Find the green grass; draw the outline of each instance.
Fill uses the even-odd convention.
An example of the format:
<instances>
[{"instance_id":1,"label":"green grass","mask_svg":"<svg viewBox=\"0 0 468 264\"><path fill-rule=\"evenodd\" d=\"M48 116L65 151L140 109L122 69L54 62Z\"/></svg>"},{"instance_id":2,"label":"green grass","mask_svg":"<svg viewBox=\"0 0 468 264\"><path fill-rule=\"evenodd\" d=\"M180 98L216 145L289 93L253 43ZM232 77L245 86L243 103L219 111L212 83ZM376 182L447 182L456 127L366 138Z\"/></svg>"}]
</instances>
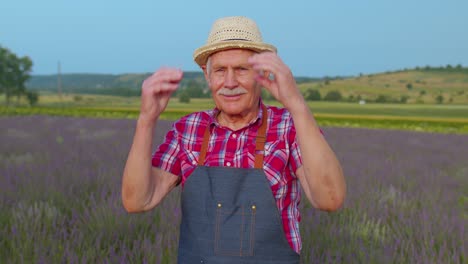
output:
<instances>
[{"instance_id":1,"label":"green grass","mask_svg":"<svg viewBox=\"0 0 468 264\"><path fill-rule=\"evenodd\" d=\"M370 116L418 117L457 119L464 119L468 120L468 104L388 104L368 103L364 105L360 105L357 103L335 102L327 102L320 101L308 103L314 114L328 114L347 115ZM40 97L38 108L51 108L66 109L70 108L87 109L111 109L114 111L125 111L134 112L139 110L140 104L140 97L127 97L96 95L68 95L60 98L55 94L45 94ZM168 105L167 111L183 111L191 112L214 108L214 104L211 98L203 99L196 98L192 99L190 103L180 103L177 98L172 98ZM27 104L22 100L18 105L14 99L12 105L17 105L27 108ZM277 101L266 101L267 104L281 106ZM0 96L0 106L4 105L4 99ZM81 100L75 101L74 96L79 96Z\"/></svg>"},{"instance_id":2,"label":"green grass","mask_svg":"<svg viewBox=\"0 0 468 264\"><path fill-rule=\"evenodd\" d=\"M468 105L438 104L365 104L334 102L308 102L320 126L360 127L386 129L397 129L444 133L468 133ZM137 118L139 114L140 97L126 97L91 95L81 95L78 101L73 94L59 98L56 94L42 95L39 105L30 108L23 101L18 103L13 100L15 106L8 107L0 105L0 115L54 115L84 117L113 118ZM212 109L214 105L212 99L192 99L190 103L180 103L176 97L170 101L166 110L160 118L168 120L175 120L190 113L207 109ZM267 104L280 106L280 102L267 100Z\"/></svg>"},{"instance_id":3,"label":"green grass","mask_svg":"<svg viewBox=\"0 0 468 264\"><path fill-rule=\"evenodd\" d=\"M343 103L321 102L311 102L309 105L313 112L319 114L340 114L366 116L381 116L429 118L435 117L453 119L466 119L468 122L468 105L441 105L433 104L429 105L407 104L379 104L375 103L371 104L360 105L356 103Z\"/></svg>"}]
</instances>

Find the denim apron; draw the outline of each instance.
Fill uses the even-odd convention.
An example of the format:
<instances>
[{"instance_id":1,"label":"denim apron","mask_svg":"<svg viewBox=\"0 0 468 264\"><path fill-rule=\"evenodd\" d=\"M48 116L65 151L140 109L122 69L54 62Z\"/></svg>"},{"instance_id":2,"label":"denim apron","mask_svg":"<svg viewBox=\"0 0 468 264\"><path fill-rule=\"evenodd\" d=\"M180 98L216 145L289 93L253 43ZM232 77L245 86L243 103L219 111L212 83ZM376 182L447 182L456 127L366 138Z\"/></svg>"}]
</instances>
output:
<instances>
[{"instance_id":1,"label":"denim apron","mask_svg":"<svg viewBox=\"0 0 468 264\"><path fill-rule=\"evenodd\" d=\"M178 263L182 264L191 263L219 263L226 264L253 263L260 264L265 263L274 264L299 263L300 257L290 246L287 241L282 226L282 221L269 184L263 171L263 152L266 139L267 115L267 108L263 106L262 124L257 134L256 141L255 169L251 169L224 167L208 167L204 165L210 134L209 125L204 133L204 139L197 167L185 183L181 198L182 216L178 254Z\"/></svg>"}]
</instances>

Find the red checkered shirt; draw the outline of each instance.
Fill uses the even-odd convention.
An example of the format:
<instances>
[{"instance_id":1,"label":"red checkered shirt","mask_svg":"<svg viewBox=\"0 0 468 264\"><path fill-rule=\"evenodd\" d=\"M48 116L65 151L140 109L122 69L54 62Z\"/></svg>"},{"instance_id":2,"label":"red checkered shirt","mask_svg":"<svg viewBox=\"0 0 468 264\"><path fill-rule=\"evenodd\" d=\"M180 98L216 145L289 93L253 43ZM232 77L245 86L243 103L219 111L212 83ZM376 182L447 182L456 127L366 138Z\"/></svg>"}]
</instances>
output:
<instances>
[{"instance_id":1,"label":"red checkered shirt","mask_svg":"<svg viewBox=\"0 0 468 264\"><path fill-rule=\"evenodd\" d=\"M255 154L255 140L257 131L261 124L262 109L261 107L257 118L244 128L234 131L226 127L222 127L215 118L219 111L217 109L194 113L184 117L174 123L173 128L167 134L165 140L153 154L152 165L176 175L181 176L181 182L182 186L197 166L205 128L210 125L211 135L204 166L226 166L240 168L254 168ZM302 245L299 229L300 215L298 207L300 202L301 196L300 184L295 173L297 168L301 166L302 162L292 117L286 109L267 105L268 116L267 137L264 152L264 159L263 168L269 183L283 222L283 230L292 249L299 253Z\"/></svg>"}]
</instances>

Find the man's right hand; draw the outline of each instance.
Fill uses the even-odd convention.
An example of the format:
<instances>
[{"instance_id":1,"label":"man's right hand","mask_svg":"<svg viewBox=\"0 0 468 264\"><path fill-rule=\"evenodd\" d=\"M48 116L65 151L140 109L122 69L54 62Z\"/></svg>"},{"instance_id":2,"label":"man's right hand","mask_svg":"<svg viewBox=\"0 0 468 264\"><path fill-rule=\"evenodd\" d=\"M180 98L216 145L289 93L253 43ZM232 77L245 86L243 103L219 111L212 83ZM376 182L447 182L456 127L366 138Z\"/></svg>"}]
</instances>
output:
<instances>
[{"instance_id":1,"label":"man's right hand","mask_svg":"<svg viewBox=\"0 0 468 264\"><path fill-rule=\"evenodd\" d=\"M142 85L141 101L140 118L150 122L154 122L158 119L160 115L165 109L173 92L178 88L183 76L183 72L179 69L169 68L161 68L145 80Z\"/></svg>"},{"instance_id":2,"label":"man's right hand","mask_svg":"<svg viewBox=\"0 0 468 264\"><path fill-rule=\"evenodd\" d=\"M152 168L152 149L155 125L157 120L166 107L172 94L178 87L184 73L180 69L161 68L143 82L141 98L141 111L138 119L132 146L130 150L124 170L122 182L122 198L123 204L128 212L140 212L148 210L157 205L176 185L179 177L156 168Z\"/></svg>"}]
</instances>

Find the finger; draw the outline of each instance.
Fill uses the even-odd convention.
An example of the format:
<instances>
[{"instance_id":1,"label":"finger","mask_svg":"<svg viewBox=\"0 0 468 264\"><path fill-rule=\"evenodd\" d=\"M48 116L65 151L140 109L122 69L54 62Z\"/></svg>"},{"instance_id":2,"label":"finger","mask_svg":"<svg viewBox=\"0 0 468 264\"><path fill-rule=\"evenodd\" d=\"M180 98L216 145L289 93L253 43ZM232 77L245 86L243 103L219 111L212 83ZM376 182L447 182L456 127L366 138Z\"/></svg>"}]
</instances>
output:
<instances>
[{"instance_id":1,"label":"finger","mask_svg":"<svg viewBox=\"0 0 468 264\"><path fill-rule=\"evenodd\" d=\"M258 71L264 71L268 72L272 75L267 77L266 77L275 82L280 83L290 82L294 79L290 70L288 66L277 60L271 60L262 58L256 62L254 61L252 68Z\"/></svg>"},{"instance_id":2,"label":"finger","mask_svg":"<svg viewBox=\"0 0 468 264\"><path fill-rule=\"evenodd\" d=\"M153 85L157 83L169 82L173 82L177 83L181 81L183 76L183 74L182 70L178 69L170 68L161 68L150 76L143 82L147 85Z\"/></svg>"},{"instance_id":3,"label":"finger","mask_svg":"<svg viewBox=\"0 0 468 264\"><path fill-rule=\"evenodd\" d=\"M182 70L178 68L166 67L163 66L154 72L153 75L158 75L172 73L182 73Z\"/></svg>"},{"instance_id":4,"label":"finger","mask_svg":"<svg viewBox=\"0 0 468 264\"><path fill-rule=\"evenodd\" d=\"M283 69L283 65L277 62L271 60L265 59L254 59L249 61L251 64L253 69L259 71L267 71L275 75L284 71Z\"/></svg>"},{"instance_id":5,"label":"finger","mask_svg":"<svg viewBox=\"0 0 468 264\"><path fill-rule=\"evenodd\" d=\"M273 83L274 82L267 77L268 76L258 74L255 78L255 79L260 85L264 87L268 90L271 90Z\"/></svg>"},{"instance_id":6,"label":"finger","mask_svg":"<svg viewBox=\"0 0 468 264\"><path fill-rule=\"evenodd\" d=\"M159 90L173 89L177 88L177 87L182 79L182 73L180 72L175 72L169 71L171 72L160 72L156 73L152 76L144 81L142 87L148 89L156 88L159 92ZM174 87L172 88L167 88L169 87Z\"/></svg>"},{"instance_id":7,"label":"finger","mask_svg":"<svg viewBox=\"0 0 468 264\"><path fill-rule=\"evenodd\" d=\"M147 87L146 90L144 88L143 93L145 94L155 96L160 96L168 93L171 94L178 88L178 84L167 83L164 83L150 87Z\"/></svg>"},{"instance_id":8,"label":"finger","mask_svg":"<svg viewBox=\"0 0 468 264\"><path fill-rule=\"evenodd\" d=\"M179 85L178 83L174 83L164 82L159 85L159 89L158 90L162 92L171 92L175 91L178 87Z\"/></svg>"},{"instance_id":9,"label":"finger","mask_svg":"<svg viewBox=\"0 0 468 264\"><path fill-rule=\"evenodd\" d=\"M183 75L183 71L179 69L173 68L169 68L163 67L155 73L155 77L164 81L175 82L179 81L182 79Z\"/></svg>"},{"instance_id":10,"label":"finger","mask_svg":"<svg viewBox=\"0 0 468 264\"><path fill-rule=\"evenodd\" d=\"M284 65L284 64L280 58L274 53L270 52L266 52L262 53L258 53L253 55L249 58L249 63L258 64L267 64Z\"/></svg>"}]
</instances>

